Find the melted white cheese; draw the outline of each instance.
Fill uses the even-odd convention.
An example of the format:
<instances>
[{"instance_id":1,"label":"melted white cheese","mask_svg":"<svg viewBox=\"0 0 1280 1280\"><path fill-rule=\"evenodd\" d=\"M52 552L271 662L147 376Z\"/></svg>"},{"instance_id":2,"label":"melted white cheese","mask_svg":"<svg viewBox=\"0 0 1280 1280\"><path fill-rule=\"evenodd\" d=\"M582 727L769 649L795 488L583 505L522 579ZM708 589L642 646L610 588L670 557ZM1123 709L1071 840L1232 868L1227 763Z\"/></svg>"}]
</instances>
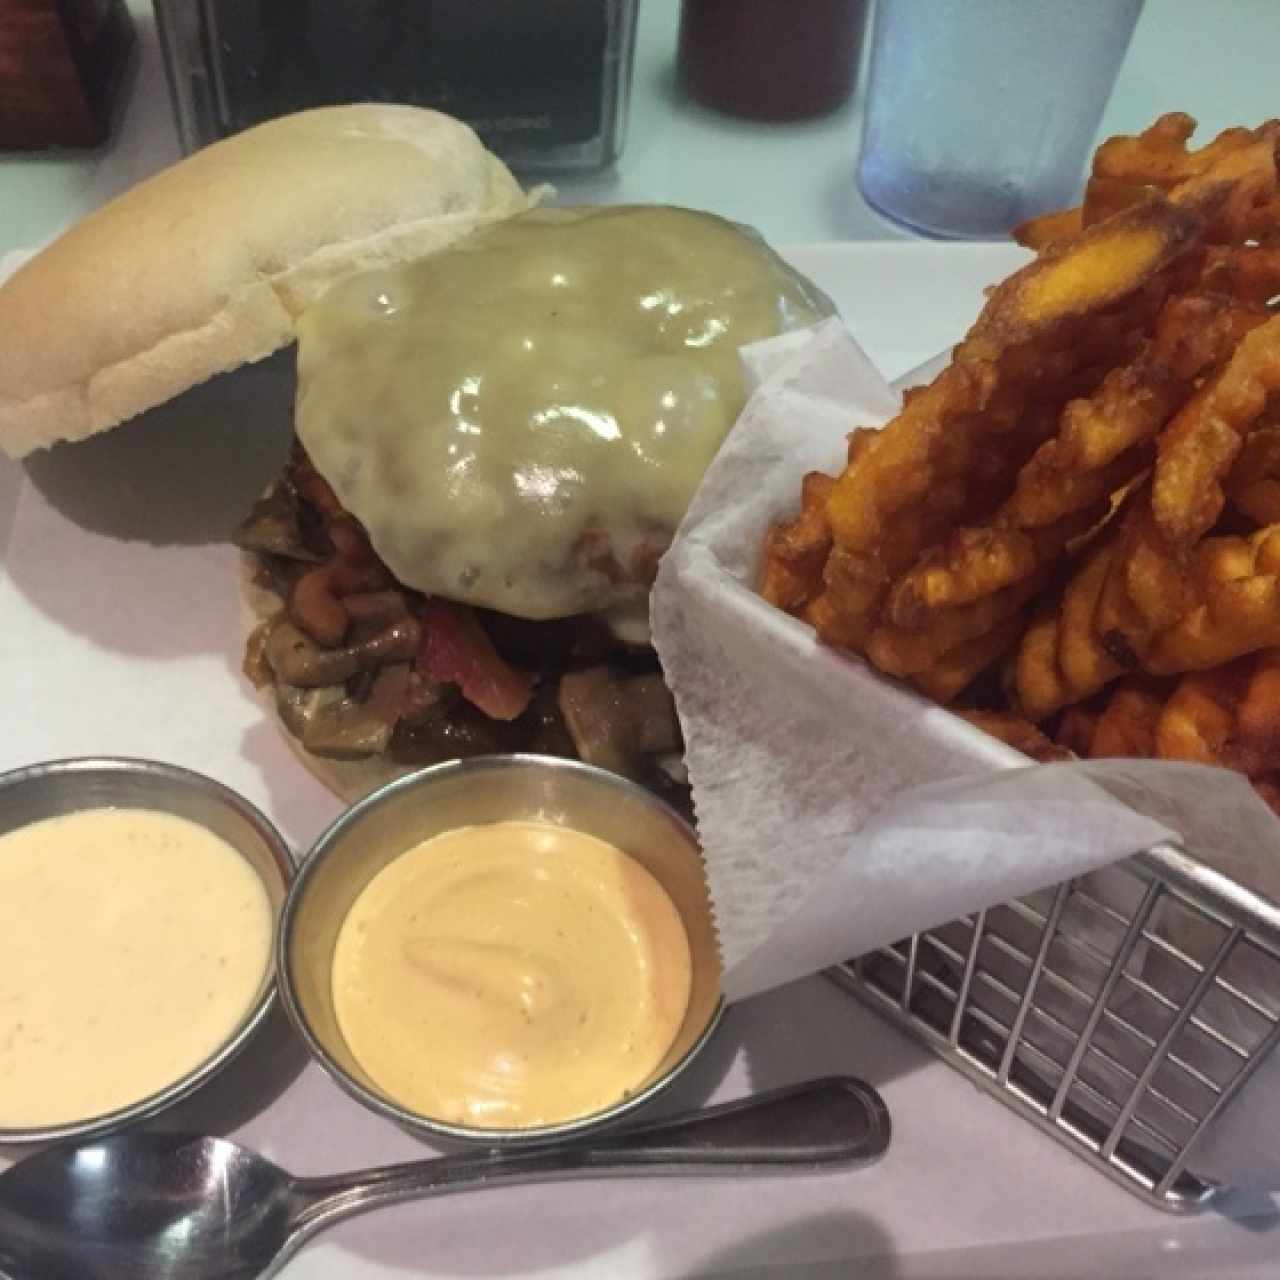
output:
<instances>
[{"instance_id":1,"label":"melted white cheese","mask_svg":"<svg viewBox=\"0 0 1280 1280\"><path fill-rule=\"evenodd\" d=\"M814 321L830 305L749 231L710 215L670 207L617 207L536 210L487 228L448 250L403 268L362 275L338 285L300 319L297 432L312 458L400 581L426 592L531 618L555 617L645 601L655 567L706 468L745 402L738 347Z\"/></svg>"}]
</instances>

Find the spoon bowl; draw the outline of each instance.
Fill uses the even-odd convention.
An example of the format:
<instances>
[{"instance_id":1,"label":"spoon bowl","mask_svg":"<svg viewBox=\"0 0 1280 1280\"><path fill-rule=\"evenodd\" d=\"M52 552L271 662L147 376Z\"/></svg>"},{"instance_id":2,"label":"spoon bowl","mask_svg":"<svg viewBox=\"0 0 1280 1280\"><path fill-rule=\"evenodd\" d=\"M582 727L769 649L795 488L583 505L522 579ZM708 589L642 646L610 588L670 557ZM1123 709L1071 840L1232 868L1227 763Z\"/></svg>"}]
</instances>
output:
<instances>
[{"instance_id":1,"label":"spoon bowl","mask_svg":"<svg viewBox=\"0 0 1280 1280\"><path fill-rule=\"evenodd\" d=\"M51 1280L98 1280L126 1276L149 1280L194 1276L241 1280L264 1275L288 1236L296 1204L293 1178L279 1166L227 1140L179 1134L138 1133L70 1147L55 1147L22 1161L0 1176L0 1272Z\"/></svg>"},{"instance_id":2,"label":"spoon bowl","mask_svg":"<svg viewBox=\"0 0 1280 1280\"><path fill-rule=\"evenodd\" d=\"M244 1147L220 1138L144 1132L48 1149L0 1173L0 1275L35 1280L248 1280L270 1276L314 1233L352 1214L404 1200L503 1184L613 1174L777 1172L789 1168L823 1169L867 1163L881 1156L891 1138L888 1112L874 1088L851 1078L835 1077L793 1086L641 1127L610 1131L591 1140L506 1151L468 1152L357 1173L300 1179Z\"/></svg>"}]
</instances>

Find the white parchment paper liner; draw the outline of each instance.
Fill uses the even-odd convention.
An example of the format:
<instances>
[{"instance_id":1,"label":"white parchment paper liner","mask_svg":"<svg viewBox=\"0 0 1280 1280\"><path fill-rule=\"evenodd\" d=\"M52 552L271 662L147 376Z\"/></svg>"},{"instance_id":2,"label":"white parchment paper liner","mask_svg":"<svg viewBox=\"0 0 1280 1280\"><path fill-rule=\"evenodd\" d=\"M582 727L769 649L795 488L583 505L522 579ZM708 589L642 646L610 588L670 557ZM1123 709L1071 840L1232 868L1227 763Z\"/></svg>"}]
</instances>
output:
<instances>
[{"instance_id":1,"label":"white parchment paper liner","mask_svg":"<svg viewBox=\"0 0 1280 1280\"><path fill-rule=\"evenodd\" d=\"M746 349L743 356L757 389L707 475L660 570L653 600L654 637L681 714L697 815L727 968L726 990L731 999L749 996L973 911L1098 868L1167 838L1215 854L1238 876L1280 900L1280 843L1275 819L1242 777L1196 766L1141 760L1028 766L1024 757L854 659L819 645L808 627L768 606L754 592L761 541L770 521L794 513L801 478L808 470L840 471L849 430L883 423L900 402L837 319L809 331ZM1261 1098L1280 1096L1280 1067L1271 1062L1258 1075L1193 1164L1228 1181L1280 1184L1280 1106L1270 1119Z\"/></svg>"}]
</instances>

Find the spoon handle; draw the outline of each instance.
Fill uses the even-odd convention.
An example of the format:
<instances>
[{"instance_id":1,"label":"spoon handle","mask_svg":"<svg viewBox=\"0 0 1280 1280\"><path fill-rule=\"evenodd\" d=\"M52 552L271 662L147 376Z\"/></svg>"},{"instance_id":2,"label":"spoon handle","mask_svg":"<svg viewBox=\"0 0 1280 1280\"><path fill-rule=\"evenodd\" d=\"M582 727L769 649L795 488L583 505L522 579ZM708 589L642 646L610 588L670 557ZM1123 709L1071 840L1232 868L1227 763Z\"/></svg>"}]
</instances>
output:
<instances>
[{"instance_id":1,"label":"spoon handle","mask_svg":"<svg viewBox=\"0 0 1280 1280\"><path fill-rule=\"evenodd\" d=\"M466 1152L347 1175L296 1180L300 1209L296 1225L308 1234L348 1215L394 1202L484 1186L622 1173L665 1174L695 1172L733 1174L775 1171L787 1167L813 1170L868 1163L883 1153L890 1141L890 1117L882 1099L871 1086L850 1077L830 1077L782 1088L651 1124L606 1132L590 1139L560 1145L500 1151Z\"/></svg>"}]
</instances>

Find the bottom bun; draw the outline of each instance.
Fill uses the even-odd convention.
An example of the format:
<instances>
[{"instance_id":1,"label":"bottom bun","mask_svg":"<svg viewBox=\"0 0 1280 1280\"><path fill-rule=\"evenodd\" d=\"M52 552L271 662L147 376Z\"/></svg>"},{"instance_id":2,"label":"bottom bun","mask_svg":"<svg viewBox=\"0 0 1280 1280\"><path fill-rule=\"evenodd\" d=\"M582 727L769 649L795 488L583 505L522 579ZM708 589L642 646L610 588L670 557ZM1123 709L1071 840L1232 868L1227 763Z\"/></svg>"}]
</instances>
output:
<instances>
[{"instance_id":1,"label":"bottom bun","mask_svg":"<svg viewBox=\"0 0 1280 1280\"><path fill-rule=\"evenodd\" d=\"M353 805L384 785L427 766L398 763L385 757L372 757L361 760L345 761L318 756L306 749L281 721L275 710L273 699L263 689L262 700L269 703L278 727L289 748L306 769L331 791L349 805Z\"/></svg>"}]
</instances>

